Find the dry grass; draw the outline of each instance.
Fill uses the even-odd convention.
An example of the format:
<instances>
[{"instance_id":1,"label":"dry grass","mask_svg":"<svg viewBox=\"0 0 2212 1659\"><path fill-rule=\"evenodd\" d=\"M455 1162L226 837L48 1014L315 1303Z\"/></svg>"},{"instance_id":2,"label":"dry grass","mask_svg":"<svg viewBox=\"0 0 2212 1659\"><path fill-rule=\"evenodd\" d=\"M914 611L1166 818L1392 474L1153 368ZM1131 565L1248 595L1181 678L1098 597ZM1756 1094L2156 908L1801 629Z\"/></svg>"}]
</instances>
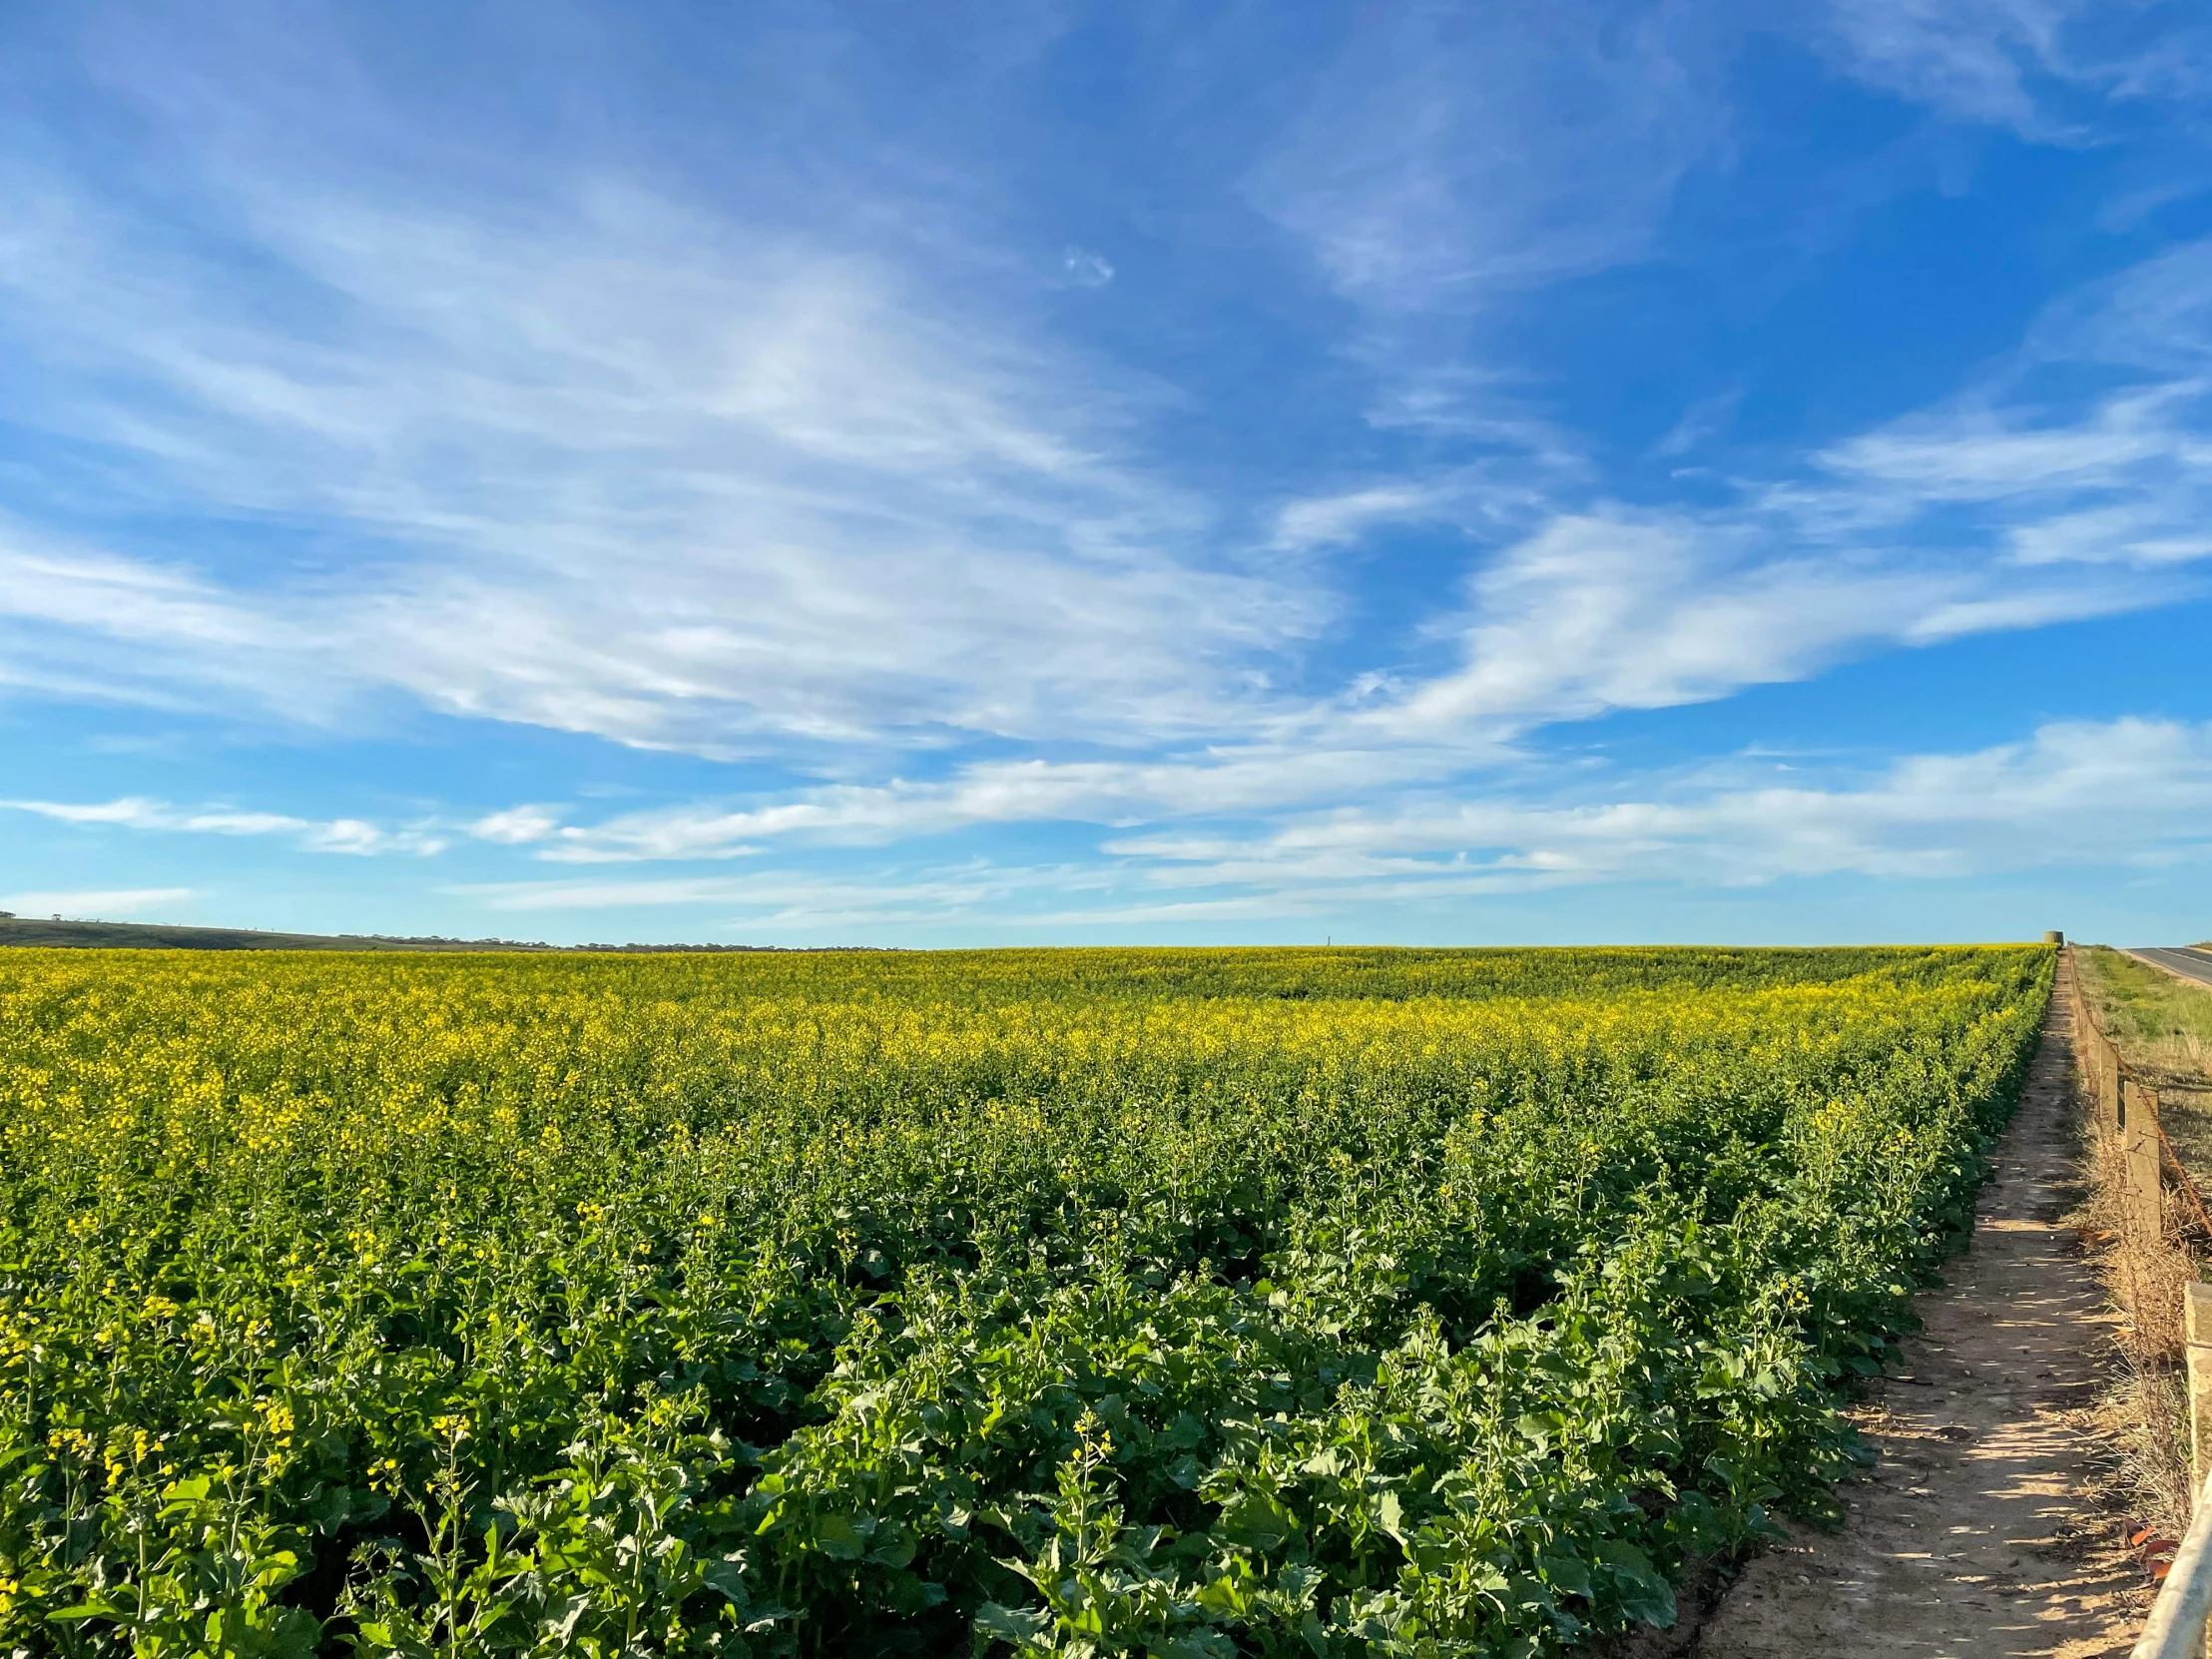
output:
<instances>
[{"instance_id":1,"label":"dry grass","mask_svg":"<svg viewBox=\"0 0 2212 1659\"><path fill-rule=\"evenodd\" d=\"M2212 1192L2212 988L2196 985L2116 951L2097 947L2071 951L2081 988L2096 1021L2118 1047L2131 1070L2160 1094L2160 1120L2176 1153L2201 1190Z\"/></svg>"},{"instance_id":2,"label":"dry grass","mask_svg":"<svg viewBox=\"0 0 2212 1659\"><path fill-rule=\"evenodd\" d=\"M2185 1530L2191 1506L2190 1439L2183 1359L2182 1288L2199 1276L2203 1238L2182 1204L2168 1203L2168 1229L2156 1240L2130 1236L2120 1214L2125 1172L2116 1139L2097 1144L2092 1133L2087 1151L2088 1197L2071 1219L2089 1247L2097 1274L2126 1321L2114 1335L2123 1364L2120 1384L2105 1405L2127 1453L2120 1475L2129 1511L2173 1538Z\"/></svg>"},{"instance_id":3,"label":"dry grass","mask_svg":"<svg viewBox=\"0 0 2212 1659\"><path fill-rule=\"evenodd\" d=\"M2188 1198L2170 1191L2160 1238L2131 1237L2122 1223L2123 1162L2117 1140L2098 1141L2086 1095L2082 1096L2089 1197L2074 1219L2116 1307L2127 1317L2117 1336L2126 1378L2110 1406L2129 1454L2122 1476L2130 1490L2130 1508L2174 1538L2186 1527L2191 1501L2189 1426L2184 1376L2182 1307L2185 1285L2200 1277L2211 1244ZM2093 1017L2115 1043L2131 1071L2160 1092L2160 1120L2174 1149L2201 1189L2212 1166L2212 995L2118 952L2100 948L2072 952L2080 987Z\"/></svg>"},{"instance_id":4,"label":"dry grass","mask_svg":"<svg viewBox=\"0 0 2212 1659\"><path fill-rule=\"evenodd\" d=\"M2127 955L2101 946L2073 952L2081 989L2099 1026L2121 1050L2129 1065L2155 1086L2166 1079L2195 1089L2212 1087L2212 988L2193 983Z\"/></svg>"}]
</instances>

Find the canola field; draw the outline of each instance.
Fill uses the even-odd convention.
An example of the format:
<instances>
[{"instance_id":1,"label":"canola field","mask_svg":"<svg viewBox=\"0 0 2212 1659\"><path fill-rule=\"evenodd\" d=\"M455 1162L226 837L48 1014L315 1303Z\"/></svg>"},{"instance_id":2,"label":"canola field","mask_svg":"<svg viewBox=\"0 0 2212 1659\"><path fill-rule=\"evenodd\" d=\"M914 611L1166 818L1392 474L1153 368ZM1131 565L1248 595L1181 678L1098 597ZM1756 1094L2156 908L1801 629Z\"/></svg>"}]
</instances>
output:
<instances>
[{"instance_id":1,"label":"canola field","mask_svg":"<svg viewBox=\"0 0 2212 1659\"><path fill-rule=\"evenodd\" d=\"M1780 1510L1819 1513L1854 1449L1837 1407L1910 1324L1909 1294L1969 1218L1983 1150L2012 1107L2052 981L2050 950L1079 951L621 958L0 951L0 1654L811 1655L1534 1655L1671 1615L1683 1562L1754 1539Z\"/></svg>"}]
</instances>

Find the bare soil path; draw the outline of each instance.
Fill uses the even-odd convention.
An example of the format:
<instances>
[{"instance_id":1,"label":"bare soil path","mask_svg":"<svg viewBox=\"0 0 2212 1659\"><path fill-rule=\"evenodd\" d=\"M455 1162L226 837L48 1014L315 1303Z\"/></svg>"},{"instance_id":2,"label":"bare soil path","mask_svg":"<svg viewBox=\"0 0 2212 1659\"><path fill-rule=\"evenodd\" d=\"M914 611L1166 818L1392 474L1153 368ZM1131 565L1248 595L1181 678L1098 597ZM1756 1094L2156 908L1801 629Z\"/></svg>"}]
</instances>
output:
<instances>
[{"instance_id":1,"label":"bare soil path","mask_svg":"<svg viewBox=\"0 0 2212 1659\"><path fill-rule=\"evenodd\" d=\"M1878 1383L1858 1419L1879 1457L1868 1477L1844 1488L1850 1519L1837 1534L1804 1531L1751 1563L1683 1650L1704 1659L1802 1659L1821 1654L1898 1653L1944 1659L2125 1655L2147 1610L2146 1577L2124 1548L2120 1522L2093 1495L2114 1451L2095 1423L2093 1406L2108 1378L2111 1316L2075 1238L2059 1221L2075 1201L2078 1155L2069 1096L2071 1016L2055 997L2026 1093L2000 1145L1970 1246L1944 1267L1945 1284L1919 1299L1926 1332L1908 1345L1909 1374Z\"/></svg>"}]
</instances>

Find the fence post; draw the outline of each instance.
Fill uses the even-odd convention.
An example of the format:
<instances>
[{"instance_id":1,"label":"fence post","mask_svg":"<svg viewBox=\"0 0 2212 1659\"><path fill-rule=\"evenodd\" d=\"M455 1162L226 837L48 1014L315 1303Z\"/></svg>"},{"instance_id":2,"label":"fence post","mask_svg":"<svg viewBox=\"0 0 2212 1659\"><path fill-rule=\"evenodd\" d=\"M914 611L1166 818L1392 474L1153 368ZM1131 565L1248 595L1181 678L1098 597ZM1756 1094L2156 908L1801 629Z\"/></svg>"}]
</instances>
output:
<instances>
[{"instance_id":1,"label":"fence post","mask_svg":"<svg viewBox=\"0 0 2212 1659\"><path fill-rule=\"evenodd\" d=\"M2103 1122L2113 1136L2128 1128L2128 1099L2119 1086L2119 1048L2114 1048L2099 1031L2096 1042L2103 1054Z\"/></svg>"},{"instance_id":2,"label":"fence post","mask_svg":"<svg viewBox=\"0 0 2212 1659\"><path fill-rule=\"evenodd\" d=\"M2163 1232L2160 1151L2157 1120L2158 1102L2156 1092L2130 1080L2124 1084L2123 1106L2126 1207L2130 1230L2149 1242L2157 1243Z\"/></svg>"},{"instance_id":3,"label":"fence post","mask_svg":"<svg viewBox=\"0 0 2212 1659\"><path fill-rule=\"evenodd\" d=\"M2088 1041L2080 1045L2088 1049L2088 1073L2091 1087L2095 1092L2095 1112L2097 1116L2097 1139L2108 1142L2117 1123L2112 1096L2112 1068L2103 1050L2103 1034L2094 1026L2088 1026Z\"/></svg>"},{"instance_id":4,"label":"fence post","mask_svg":"<svg viewBox=\"0 0 2212 1659\"><path fill-rule=\"evenodd\" d=\"M2212 1284L2193 1282L2185 1287L2184 1317L2191 1433L2192 1469L2191 1494L2200 1492L2212 1470Z\"/></svg>"},{"instance_id":5,"label":"fence post","mask_svg":"<svg viewBox=\"0 0 2212 1659\"><path fill-rule=\"evenodd\" d=\"M2208 1475L2212 1475L2212 1284L2194 1281L2185 1287L2184 1318L2186 1373L2190 1416L2191 1476L2190 1487L2193 1507L2202 1497ZM2208 1629L2196 1651L2212 1655L2212 1629Z\"/></svg>"}]
</instances>

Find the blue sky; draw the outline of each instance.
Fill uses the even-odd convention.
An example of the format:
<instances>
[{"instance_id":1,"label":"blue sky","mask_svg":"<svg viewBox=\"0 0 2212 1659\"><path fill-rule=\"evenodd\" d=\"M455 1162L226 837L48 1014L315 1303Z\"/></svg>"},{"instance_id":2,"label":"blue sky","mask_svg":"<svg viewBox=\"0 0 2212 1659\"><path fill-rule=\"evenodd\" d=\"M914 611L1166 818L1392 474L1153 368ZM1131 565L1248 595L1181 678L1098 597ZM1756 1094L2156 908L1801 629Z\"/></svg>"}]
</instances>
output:
<instances>
[{"instance_id":1,"label":"blue sky","mask_svg":"<svg viewBox=\"0 0 2212 1659\"><path fill-rule=\"evenodd\" d=\"M20 0L0 18L0 903L25 912L464 936L820 942L1779 940L2212 935L2212 34L2199 7L2116 0L1839 0L1823 5L89 5Z\"/></svg>"}]
</instances>

